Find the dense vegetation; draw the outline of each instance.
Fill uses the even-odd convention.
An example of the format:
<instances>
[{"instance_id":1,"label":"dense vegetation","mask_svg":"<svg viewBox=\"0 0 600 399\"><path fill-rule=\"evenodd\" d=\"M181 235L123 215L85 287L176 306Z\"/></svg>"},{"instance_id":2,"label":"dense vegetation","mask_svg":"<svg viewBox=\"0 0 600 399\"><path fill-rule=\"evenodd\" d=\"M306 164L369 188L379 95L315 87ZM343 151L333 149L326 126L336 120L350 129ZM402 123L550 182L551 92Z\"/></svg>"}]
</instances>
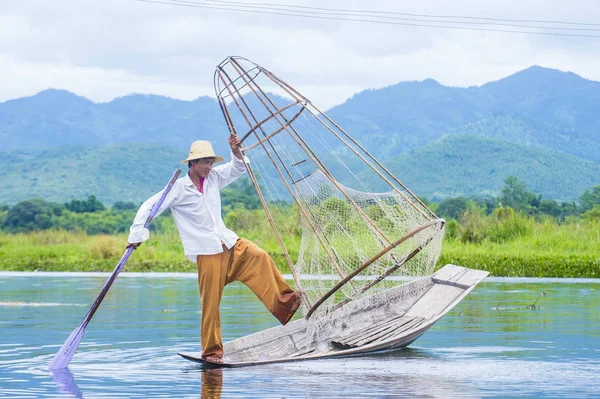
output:
<instances>
[{"instance_id":1,"label":"dense vegetation","mask_svg":"<svg viewBox=\"0 0 600 399\"><path fill-rule=\"evenodd\" d=\"M127 232L140 204L122 201L115 202L109 210L93 195L84 200L73 199L69 202L61 204L38 198L22 201L13 206L4 206L0 208L0 227L1 231L13 234L44 230L63 230L91 235L104 234L117 234ZM249 209L256 209L260 207L260 202L254 193L254 188L248 179L240 179L221 192L222 200L222 208L225 213L238 208ZM160 232L164 223L170 224L166 219L158 217L149 228Z\"/></svg>"},{"instance_id":2,"label":"dense vegetation","mask_svg":"<svg viewBox=\"0 0 600 399\"><path fill-rule=\"evenodd\" d=\"M543 197L529 190L523 182L512 176L506 179L500 197L476 198L457 197L430 204L439 216L447 219L446 237L439 265L452 263L490 271L493 275L510 276L600 277L600 186L585 190L580 197L579 202L560 203ZM11 207L7 206L0 208L0 270L56 270L107 271L112 270L122 253L126 240L126 233L138 205L130 202L118 202L108 209L94 197L83 200L75 200L62 204L36 199L23 201ZM242 179L223 191L225 223L239 234L256 242L270 253L283 271L287 271L281 250L271 232L257 198L253 194L249 181ZM127 267L128 271L193 271L195 266L184 258L176 229L171 217L160 216L151 225L155 233L130 260ZM297 244L290 243L289 248L293 259L297 256Z\"/></svg>"}]
</instances>

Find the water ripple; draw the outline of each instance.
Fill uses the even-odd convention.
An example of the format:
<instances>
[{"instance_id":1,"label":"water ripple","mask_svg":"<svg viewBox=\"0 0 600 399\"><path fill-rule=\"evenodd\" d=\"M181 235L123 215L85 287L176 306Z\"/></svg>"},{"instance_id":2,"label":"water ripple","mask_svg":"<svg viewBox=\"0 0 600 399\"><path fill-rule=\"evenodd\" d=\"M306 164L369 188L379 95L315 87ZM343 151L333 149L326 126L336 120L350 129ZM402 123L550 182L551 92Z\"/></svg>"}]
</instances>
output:
<instances>
[{"instance_id":1,"label":"water ripple","mask_svg":"<svg viewBox=\"0 0 600 399\"><path fill-rule=\"evenodd\" d=\"M600 352L598 311L593 301L580 301L581 290L595 294L598 286L539 284L532 288L522 283L485 283L409 348L375 355L220 370L207 370L178 356L177 352L199 350L199 302L195 280L141 278L133 284L115 284L91 323L68 369L54 374L46 369L57 350L84 315L85 310L68 308L80 303L90 304L95 298L97 286L89 284L90 289L79 290L91 280L83 276L60 287L60 298L50 300L59 294L52 284L31 285L31 278L20 278L0 287L1 295L25 306L3 305L0 317L3 333L0 337L0 397L21 398L220 398L378 398L391 397L430 398L545 397L594 398L599 391ZM275 321L243 286L227 287L221 310L224 338L231 339L273 326ZM544 311L523 311L523 307L535 300L542 288L549 295L540 301ZM499 302L515 309L499 312L494 309ZM29 304L59 304L39 306Z\"/></svg>"}]
</instances>

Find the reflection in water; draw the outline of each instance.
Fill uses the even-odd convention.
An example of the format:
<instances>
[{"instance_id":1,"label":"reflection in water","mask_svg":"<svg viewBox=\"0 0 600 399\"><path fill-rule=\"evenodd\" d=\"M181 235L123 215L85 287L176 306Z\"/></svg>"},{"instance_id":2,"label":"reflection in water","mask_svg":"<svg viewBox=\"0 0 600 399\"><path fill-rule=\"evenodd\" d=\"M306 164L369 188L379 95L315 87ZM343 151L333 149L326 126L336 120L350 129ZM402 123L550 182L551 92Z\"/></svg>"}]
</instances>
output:
<instances>
[{"instance_id":1,"label":"reflection in water","mask_svg":"<svg viewBox=\"0 0 600 399\"><path fill-rule=\"evenodd\" d=\"M68 395L73 398L84 398L79 388L74 380L74 376L68 368L56 370L51 370L52 376L53 381L57 384L58 390L60 393Z\"/></svg>"},{"instance_id":2,"label":"reflection in water","mask_svg":"<svg viewBox=\"0 0 600 399\"><path fill-rule=\"evenodd\" d=\"M202 388L201 386L201 399L220 399L223 387L223 369L206 368L201 371Z\"/></svg>"},{"instance_id":3,"label":"reflection in water","mask_svg":"<svg viewBox=\"0 0 600 399\"><path fill-rule=\"evenodd\" d=\"M114 398L123 398L138 395L163 398L178 397L191 397L188 392L193 391L203 399L284 397L333 398L362 397L405 397L448 398L452 397L477 398L482 396L480 389L456 377L455 370L443 370L444 359L437 353L425 350L410 348L365 356L356 356L237 368L220 369L193 364L178 358L170 370L166 370L167 359L155 352L161 348L150 349L145 358L158 358L156 369L148 362L141 363L138 368L131 365L118 364L119 360L127 363L129 359L119 358L113 350L104 351L105 363L98 358L94 366L87 366L77 372L80 381L87 392L94 396L108 395ZM85 398L68 368L51 373L58 392L64 398ZM201 385L194 390L192 381L199 381ZM109 371L117 369L121 370L117 375ZM89 381L98 381L91 385ZM174 353L175 349L167 351Z\"/></svg>"},{"instance_id":4,"label":"reflection in water","mask_svg":"<svg viewBox=\"0 0 600 399\"><path fill-rule=\"evenodd\" d=\"M405 349L366 356L316 360L236 368L214 369L197 365L182 370L184 374L200 373L202 385L200 390L202 398L218 399L222 396L228 398L259 398L272 397L305 398L395 397L410 398L420 397L435 398L479 398L483 396L479 389L463 381L452 373L436 373L435 369L441 360L436 353L415 349Z\"/></svg>"}]
</instances>

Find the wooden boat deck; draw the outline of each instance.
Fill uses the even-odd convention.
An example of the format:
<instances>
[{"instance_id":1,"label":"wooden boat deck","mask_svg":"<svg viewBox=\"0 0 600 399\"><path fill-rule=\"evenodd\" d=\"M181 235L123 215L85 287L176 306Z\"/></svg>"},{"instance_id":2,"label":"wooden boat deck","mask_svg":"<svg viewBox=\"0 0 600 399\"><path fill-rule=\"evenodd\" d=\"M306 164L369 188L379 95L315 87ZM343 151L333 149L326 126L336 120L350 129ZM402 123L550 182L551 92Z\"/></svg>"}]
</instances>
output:
<instances>
[{"instance_id":1,"label":"wooden boat deck","mask_svg":"<svg viewBox=\"0 0 600 399\"><path fill-rule=\"evenodd\" d=\"M363 299L349 303L327 314L321 315L315 314L309 319L300 319L283 326L274 327L225 343L224 347L225 355L223 364L212 366L225 367L236 367L260 364L274 363L358 354L403 347L408 345L418 338L438 320L458 303L482 280L487 276L488 272L469 269L453 265L447 265L433 275L409 282ZM179 353L186 359L203 363L200 353Z\"/></svg>"},{"instance_id":2,"label":"wooden boat deck","mask_svg":"<svg viewBox=\"0 0 600 399\"><path fill-rule=\"evenodd\" d=\"M333 345L341 349L356 348L369 344L386 342L395 336L400 335L413 328L417 328L427 320L419 317L412 317L401 316L394 318L387 322L360 331L354 334L342 337L334 337L331 341Z\"/></svg>"}]
</instances>

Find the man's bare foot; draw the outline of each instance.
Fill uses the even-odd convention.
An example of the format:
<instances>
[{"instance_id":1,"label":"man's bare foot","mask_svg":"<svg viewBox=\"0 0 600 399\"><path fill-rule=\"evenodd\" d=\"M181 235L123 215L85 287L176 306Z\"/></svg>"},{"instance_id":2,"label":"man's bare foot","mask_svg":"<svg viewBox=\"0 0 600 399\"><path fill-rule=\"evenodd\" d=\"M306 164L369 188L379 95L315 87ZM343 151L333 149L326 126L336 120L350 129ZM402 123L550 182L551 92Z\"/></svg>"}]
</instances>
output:
<instances>
[{"instance_id":1,"label":"man's bare foot","mask_svg":"<svg viewBox=\"0 0 600 399\"><path fill-rule=\"evenodd\" d=\"M206 361L211 363L222 364L223 362L222 358L221 358L217 356L203 356L202 359Z\"/></svg>"}]
</instances>

